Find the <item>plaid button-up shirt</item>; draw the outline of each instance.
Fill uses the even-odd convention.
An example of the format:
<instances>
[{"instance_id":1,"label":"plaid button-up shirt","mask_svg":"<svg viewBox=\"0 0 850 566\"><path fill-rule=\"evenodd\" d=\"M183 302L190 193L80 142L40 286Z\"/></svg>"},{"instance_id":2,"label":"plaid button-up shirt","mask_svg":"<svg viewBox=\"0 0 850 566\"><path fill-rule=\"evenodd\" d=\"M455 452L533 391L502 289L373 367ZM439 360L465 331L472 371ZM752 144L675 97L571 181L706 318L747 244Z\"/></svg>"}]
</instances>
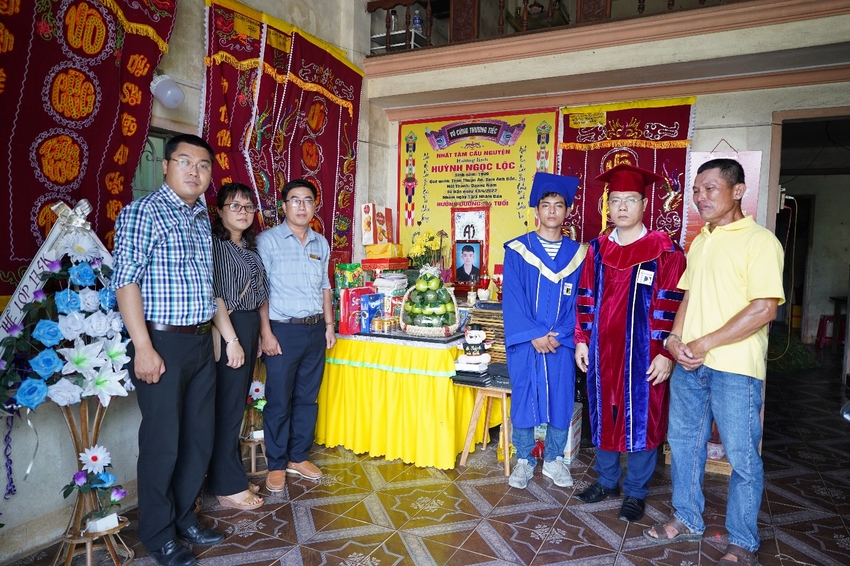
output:
<instances>
[{"instance_id":1,"label":"plaid button-up shirt","mask_svg":"<svg viewBox=\"0 0 850 566\"><path fill-rule=\"evenodd\" d=\"M145 319L156 323L182 326L198 324L210 320L215 312L212 275L211 227L206 208L200 198L191 208L174 193L167 185L163 184L159 190L131 203L123 208L116 221L114 264L111 286L115 290L132 283L138 284L141 292Z\"/></svg>"}]
</instances>

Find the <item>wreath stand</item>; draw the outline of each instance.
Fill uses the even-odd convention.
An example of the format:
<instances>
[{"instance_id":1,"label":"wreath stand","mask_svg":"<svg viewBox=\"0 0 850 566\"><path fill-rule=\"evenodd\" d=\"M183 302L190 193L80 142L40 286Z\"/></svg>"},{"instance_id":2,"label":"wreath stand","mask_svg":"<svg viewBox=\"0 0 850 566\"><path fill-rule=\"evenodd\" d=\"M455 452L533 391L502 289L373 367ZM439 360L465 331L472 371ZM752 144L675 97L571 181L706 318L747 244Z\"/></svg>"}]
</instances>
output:
<instances>
[{"instance_id":1,"label":"wreath stand","mask_svg":"<svg viewBox=\"0 0 850 566\"><path fill-rule=\"evenodd\" d=\"M76 556L86 554L86 566L94 566L94 551L103 549L107 550L115 566L127 566L134 561L134 553L117 533L129 524L127 517L119 517L119 525L106 531L96 532L87 532L81 520L88 513L97 509L96 495L92 492L85 494L77 490L77 496L71 518L53 562L52 566L62 563L66 566L70 566ZM61 410L73 442L76 453L82 453L87 448L96 444L107 408L98 403L92 421L90 417L90 404L94 398L88 397L82 399L77 414L68 406L62 406ZM94 544L100 538L102 542ZM76 548L83 545L83 549Z\"/></svg>"},{"instance_id":2,"label":"wreath stand","mask_svg":"<svg viewBox=\"0 0 850 566\"><path fill-rule=\"evenodd\" d=\"M251 432L257 430L262 430L262 419L254 408L250 406L246 409L246 413L243 422L242 432L240 436L240 445L241 451L248 447L250 454L250 471L246 472L247 477L255 477L265 475L268 471L257 471L257 448L261 453L262 457L266 462L268 468L268 462L265 447L264 438L252 438Z\"/></svg>"}]
</instances>

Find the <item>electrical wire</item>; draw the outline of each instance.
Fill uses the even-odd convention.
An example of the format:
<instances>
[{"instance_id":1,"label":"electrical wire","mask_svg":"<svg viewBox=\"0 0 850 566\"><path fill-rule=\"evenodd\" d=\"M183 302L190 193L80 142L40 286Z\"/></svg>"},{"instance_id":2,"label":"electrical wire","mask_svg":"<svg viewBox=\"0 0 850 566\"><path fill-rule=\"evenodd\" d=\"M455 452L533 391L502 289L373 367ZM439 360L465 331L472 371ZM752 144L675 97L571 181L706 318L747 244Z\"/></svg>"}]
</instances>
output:
<instances>
[{"instance_id":1,"label":"electrical wire","mask_svg":"<svg viewBox=\"0 0 850 566\"><path fill-rule=\"evenodd\" d=\"M798 210L799 210L797 201L793 197L785 196L785 200L793 201L794 209L784 204L783 210L788 209L791 214L786 235L784 248L787 252L788 242L788 236L791 230L792 225L791 220L793 220L793 238L791 241L791 270L790 291L791 299L790 303L791 315L791 322L787 326L786 346L783 352L776 357L772 358L768 358L768 361L775 361L786 355L790 347L793 320L794 290L795 258L797 234Z\"/></svg>"}]
</instances>

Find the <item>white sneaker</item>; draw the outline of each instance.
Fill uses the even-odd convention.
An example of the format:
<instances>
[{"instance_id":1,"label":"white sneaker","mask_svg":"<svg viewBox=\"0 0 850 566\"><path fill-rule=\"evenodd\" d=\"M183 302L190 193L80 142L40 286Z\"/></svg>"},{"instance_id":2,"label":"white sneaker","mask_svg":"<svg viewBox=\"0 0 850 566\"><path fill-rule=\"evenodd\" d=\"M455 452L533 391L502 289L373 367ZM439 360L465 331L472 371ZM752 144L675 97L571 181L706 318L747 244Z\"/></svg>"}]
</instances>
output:
<instances>
[{"instance_id":1,"label":"white sneaker","mask_svg":"<svg viewBox=\"0 0 850 566\"><path fill-rule=\"evenodd\" d=\"M527 459L518 459L510 476L509 481L509 485L514 488L523 489L527 487L528 482L533 476L533 466L530 466Z\"/></svg>"},{"instance_id":2,"label":"white sneaker","mask_svg":"<svg viewBox=\"0 0 850 566\"><path fill-rule=\"evenodd\" d=\"M555 461L548 462L544 462L542 469L543 475L552 479L555 484L560 487L569 487L573 486L573 480L567 466L564 462L562 457L558 456Z\"/></svg>"}]
</instances>

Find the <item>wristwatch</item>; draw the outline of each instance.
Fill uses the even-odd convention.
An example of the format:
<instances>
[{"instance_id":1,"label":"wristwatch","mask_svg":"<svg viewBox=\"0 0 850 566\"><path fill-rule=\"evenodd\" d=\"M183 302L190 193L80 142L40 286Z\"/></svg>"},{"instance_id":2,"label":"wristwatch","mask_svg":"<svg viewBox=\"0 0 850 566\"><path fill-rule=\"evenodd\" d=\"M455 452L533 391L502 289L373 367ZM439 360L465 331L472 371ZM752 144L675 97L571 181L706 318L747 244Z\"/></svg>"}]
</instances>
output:
<instances>
[{"instance_id":1,"label":"wristwatch","mask_svg":"<svg viewBox=\"0 0 850 566\"><path fill-rule=\"evenodd\" d=\"M664 339L662 344L664 349L669 351L668 346L668 340L672 337L676 338L677 340L681 341L681 337L675 334L671 333L669 333L667 338Z\"/></svg>"}]
</instances>

